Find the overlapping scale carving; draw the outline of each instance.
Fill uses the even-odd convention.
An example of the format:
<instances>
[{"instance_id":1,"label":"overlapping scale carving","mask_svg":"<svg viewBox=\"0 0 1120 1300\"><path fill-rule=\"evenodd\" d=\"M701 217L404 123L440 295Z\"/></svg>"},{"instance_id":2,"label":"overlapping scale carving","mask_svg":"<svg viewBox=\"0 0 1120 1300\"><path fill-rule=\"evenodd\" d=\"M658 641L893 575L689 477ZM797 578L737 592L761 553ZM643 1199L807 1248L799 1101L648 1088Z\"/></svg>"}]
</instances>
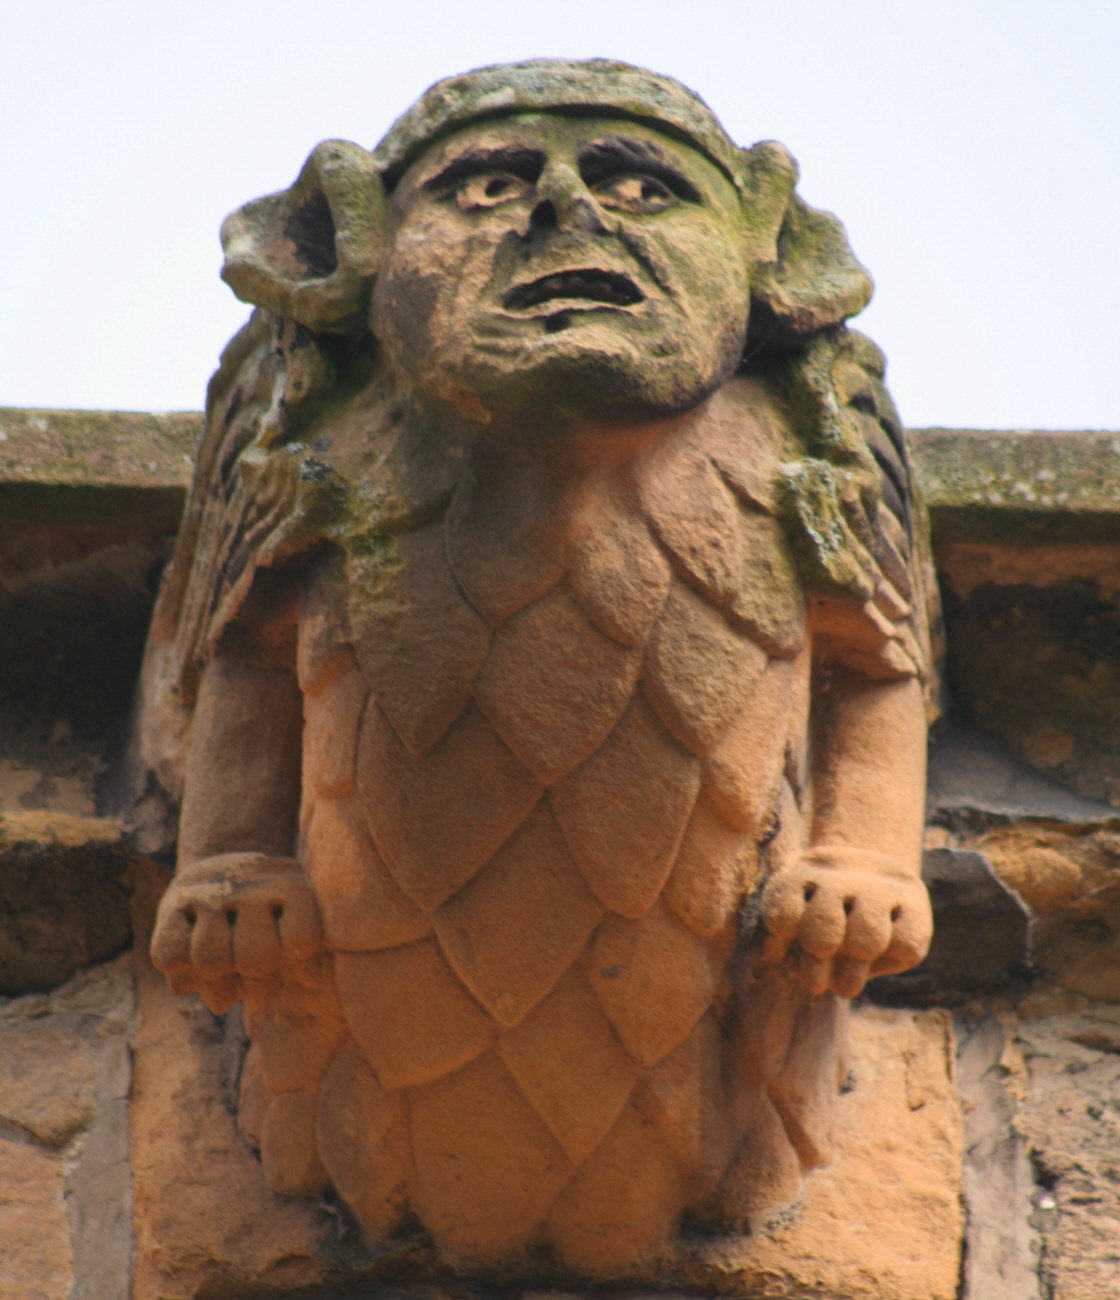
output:
<instances>
[{"instance_id":1,"label":"overlapping scale carving","mask_svg":"<svg viewBox=\"0 0 1120 1300\"><path fill-rule=\"evenodd\" d=\"M719 1226L737 1231L750 1231L752 1216L794 1202L801 1189L801 1164L776 1109L764 1090L756 1085L740 1089L739 1109L743 1112L744 1128L738 1151L725 1174L718 1192L720 1219Z\"/></svg>"},{"instance_id":2,"label":"overlapping scale carving","mask_svg":"<svg viewBox=\"0 0 1120 1300\"><path fill-rule=\"evenodd\" d=\"M704 938L713 937L732 922L744 895L757 885L761 871L755 838L730 826L717 810L708 795L702 792L696 804L663 892L664 901L690 929Z\"/></svg>"},{"instance_id":3,"label":"overlapping scale carving","mask_svg":"<svg viewBox=\"0 0 1120 1300\"><path fill-rule=\"evenodd\" d=\"M634 698L620 722L599 750L550 791L549 799L566 841L585 878L601 903L624 916L635 918L644 915L655 902L670 871L699 787L699 762L668 735L641 696Z\"/></svg>"},{"instance_id":4,"label":"overlapping scale carving","mask_svg":"<svg viewBox=\"0 0 1120 1300\"><path fill-rule=\"evenodd\" d=\"M440 1242L465 1263L487 1262L522 1244L543 1217L559 1191L571 1177L572 1165L557 1141L523 1095L495 1052L488 1053L464 1068L410 1093L417 1210Z\"/></svg>"},{"instance_id":5,"label":"overlapping scale carving","mask_svg":"<svg viewBox=\"0 0 1120 1300\"><path fill-rule=\"evenodd\" d=\"M569 575L575 594L589 617L603 632L625 645L640 646L663 605L672 577L667 559L650 534L648 524L617 495L604 489L587 502L579 520Z\"/></svg>"},{"instance_id":6,"label":"overlapping scale carving","mask_svg":"<svg viewBox=\"0 0 1120 1300\"><path fill-rule=\"evenodd\" d=\"M719 606L728 606L735 597L747 559L737 526L740 509L731 491L706 456L689 447L663 459L658 472L644 475L641 481L642 504L656 534L673 558L674 566L705 598Z\"/></svg>"},{"instance_id":7,"label":"overlapping scale carving","mask_svg":"<svg viewBox=\"0 0 1120 1300\"><path fill-rule=\"evenodd\" d=\"M632 1101L626 1105L610 1132L578 1170L555 1204L547 1221L548 1232L569 1269L592 1276L623 1272L655 1253L672 1232L686 1197L684 1181L672 1153L653 1124Z\"/></svg>"},{"instance_id":8,"label":"overlapping scale carving","mask_svg":"<svg viewBox=\"0 0 1120 1300\"><path fill-rule=\"evenodd\" d=\"M421 757L413 756L403 745L374 699L364 715L359 745L358 786L372 838L397 882L416 903L431 912L471 879L534 807L545 788L507 747L477 707L472 704L437 745Z\"/></svg>"},{"instance_id":9,"label":"overlapping scale carving","mask_svg":"<svg viewBox=\"0 0 1120 1300\"><path fill-rule=\"evenodd\" d=\"M682 1169L693 1184L693 1195L699 1197L711 1192L722 1175L741 1135L726 1095L723 1066L723 1035L715 1014L708 1012L685 1039L644 1077L636 1094L636 1103L654 1123Z\"/></svg>"},{"instance_id":10,"label":"overlapping scale carving","mask_svg":"<svg viewBox=\"0 0 1120 1300\"><path fill-rule=\"evenodd\" d=\"M320 795L333 796L354 789L357 740L359 727L369 693L365 678L359 668L351 666L335 677L315 694L304 696L303 770L304 782Z\"/></svg>"},{"instance_id":11,"label":"overlapping scale carving","mask_svg":"<svg viewBox=\"0 0 1120 1300\"><path fill-rule=\"evenodd\" d=\"M335 960L336 981L343 1011L354 1038L384 1087L392 1089L426 1083L466 1064L486 1050L494 1040L494 1023L468 994L447 963L434 936L406 946L370 953L336 953Z\"/></svg>"},{"instance_id":12,"label":"overlapping scale carving","mask_svg":"<svg viewBox=\"0 0 1120 1300\"><path fill-rule=\"evenodd\" d=\"M577 967L569 971L545 1000L516 1027L501 1036L498 1050L506 1067L573 1162L578 1163L590 1154L611 1128L639 1076L638 1067L618 1041L583 971Z\"/></svg>"},{"instance_id":13,"label":"overlapping scale carving","mask_svg":"<svg viewBox=\"0 0 1120 1300\"><path fill-rule=\"evenodd\" d=\"M408 1187L411 1171L407 1106L404 1092L384 1090L352 1038L347 1040L338 1051L320 1087L317 1117L317 1137L319 1152L337 1192L343 1197L372 1241L388 1235L398 1227L408 1210Z\"/></svg>"},{"instance_id":14,"label":"overlapping scale carving","mask_svg":"<svg viewBox=\"0 0 1120 1300\"><path fill-rule=\"evenodd\" d=\"M554 494L555 485L526 459L477 447L454 495L446 519L448 553L455 578L471 603L494 626L539 598L561 579L566 568L564 522Z\"/></svg>"},{"instance_id":15,"label":"overlapping scale carving","mask_svg":"<svg viewBox=\"0 0 1120 1300\"><path fill-rule=\"evenodd\" d=\"M305 865L320 906L328 947L341 951L371 951L413 942L432 932L431 917L414 903L395 881L371 841L356 793L334 799L317 800L307 837Z\"/></svg>"},{"instance_id":16,"label":"overlapping scale carving","mask_svg":"<svg viewBox=\"0 0 1120 1300\"><path fill-rule=\"evenodd\" d=\"M767 653L754 641L732 629L717 609L678 581L672 584L664 609L651 634L642 671L642 689L669 731L685 746L701 756L711 749L744 707L768 661Z\"/></svg>"},{"instance_id":17,"label":"overlapping scale carving","mask_svg":"<svg viewBox=\"0 0 1120 1300\"><path fill-rule=\"evenodd\" d=\"M717 975L705 943L690 932L660 900L641 920L636 921L608 914L597 932L587 962L593 988L624 1046L642 1067L652 1066L673 1049L692 1029L711 1004L717 985Z\"/></svg>"},{"instance_id":18,"label":"overlapping scale carving","mask_svg":"<svg viewBox=\"0 0 1120 1300\"><path fill-rule=\"evenodd\" d=\"M584 948L603 912L572 859L544 800L479 874L435 913L435 932L449 961L473 995L504 1026L514 1025L547 994Z\"/></svg>"},{"instance_id":19,"label":"overlapping scale carving","mask_svg":"<svg viewBox=\"0 0 1120 1300\"><path fill-rule=\"evenodd\" d=\"M752 693L750 707L742 710L718 742L705 756L703 762L704 789L725 820L737 830L761 837L773 815L780 776L783 768L794 684L793 669L788 661L770 660L759 677Z\"/></svg>"},{"instance_id":20,"label":"overlapping scale carving","mask_svg":"<svg viewBox=\"0 0 1120 1300\"><path fill-rule=\"evenodd\" d=\"M805 598L800 579L777 520L755 510L739 509L736 522L740 550L746 558L728 607L731 618L770 654L785 659L793 658L805 646Z\"/></svg>"},{"instance_id":21,"label":"overlapping scale carving","mask_svg":"<svg viewBox=\"0 0 1120 1300\"><path fill-rule=\"evenodd\" d=\"M829 1104L841 1083L842 1065L846 1063L849 1005L830 992L818 998L805 998L792 1030L789 1049L781 1070L767 1089L806 1171L828 1163L833 1153L833 1107Z\"/></svg>"},{"instance_id":22,"label":"overlapping scale carving","mask_svg":"<svg viewBox=\"0 0 1120 1300\"><path fill-rule=\"evenodd\" d=\"M498 631L474 689L478 705L513 752L546 785L570 771L599 746L621 714L634 689L640 665L640 651L609 638L589 621L566 583L556 587L504 623Z\"/></svg>"},{"instance_id":23,"label":"overlapping scale carving","mask_svg":"<svg viewBox=\"0 0 1120 1300\"><path fill-rule=\"evenodd\" d=\"M703 429L693 444L709 457L721 476L741 502L749 508L775 513L777 509L777 486L780 482L779 467L783 436L773 418L772 398L755 379L743 379L718 391L709 402Z\"/></svg>"},{"instance_id":24,"label":"overlapping scale carving","mask_svg":"<svg viewBox=\"0 0 1120 1300\"><path fill-rule=\"evenodd\" d=\"M407 748L414 755L422 754L441 738L470 702L472 683L487 653L491 629L460 591L447 558L443 521L392 539L398 564L385 591L355 593L350 600L357 658L384 711Z\"/></svg>"}]
</instances>

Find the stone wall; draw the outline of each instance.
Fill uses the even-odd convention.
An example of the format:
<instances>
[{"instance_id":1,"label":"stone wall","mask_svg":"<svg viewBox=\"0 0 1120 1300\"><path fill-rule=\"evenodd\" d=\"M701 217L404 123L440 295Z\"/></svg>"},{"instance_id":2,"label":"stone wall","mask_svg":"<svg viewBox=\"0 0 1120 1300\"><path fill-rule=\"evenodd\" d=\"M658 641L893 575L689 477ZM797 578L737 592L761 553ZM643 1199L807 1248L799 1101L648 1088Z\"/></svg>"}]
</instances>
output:
<instances>
[{"instance_id":1,"label":"stone wall","mask_svg":"<svg viewBox=\"0 0 1120 1300\"><path fill-rule=\"evenodd\" d=\"M799 1214L731 1251L701 1242L664 1287L679 1292L866 1300L1076 1300L1114 1295L1120 1250L1120 434L919 430L911 442L931 511L946 614L946 716L932 734L926 866L939 929L929 958L915 973L875 982L855 1012L855 1069L845 1095L839 1159L815 1178ZM173 999L146 959L146 933L169 872L169 834L157 807L125 819L124 739L151 601L182 506L200 416L0 410L0 1300L186 1300L190 1297L400 1295L402 1287L480 1297L488 1288L434 1275L423 1234L405 1234L388 1250L371 1255L338 1204L279 1200L268 1191L234 1120L244 1041L237 1012L216 1019L193 999Z\"/></svg>"}]
</instances>

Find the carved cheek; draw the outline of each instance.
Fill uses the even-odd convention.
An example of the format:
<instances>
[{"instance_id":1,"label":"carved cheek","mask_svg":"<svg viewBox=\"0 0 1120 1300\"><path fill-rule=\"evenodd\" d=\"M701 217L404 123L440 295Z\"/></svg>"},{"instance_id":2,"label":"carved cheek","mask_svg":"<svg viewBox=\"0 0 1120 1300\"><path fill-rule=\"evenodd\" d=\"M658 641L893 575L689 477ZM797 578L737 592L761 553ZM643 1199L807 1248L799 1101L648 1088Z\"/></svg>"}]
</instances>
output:
<instances>
[{"instance_id":1,"label":"carved cheek","mask_svg":"<svg viewBox=\"0 0 1120 1300\"><path fill-rule=\"evenodd\" d=\"M391 266L378 290L374 320L376 333L402 358L424 357L430 353L432 345L430 323L441 289L440 274L425 273L423 268L406 263Z\"/></svg>"},{"instance_id":2,"label":"carved cheek","mask_svg":"<svg viewBox=\"0 0 1120 1300\"><path fill-rule=\"evenodd\" d=\"M432 222L408 231L399 241L377 287L374 314L374 329L409 371L423 371L431 364L458 354L470 346L469 321L490 279L495 241L481 233L472 237L452 239L439 223Z\"/></svg>"}]
</instances>

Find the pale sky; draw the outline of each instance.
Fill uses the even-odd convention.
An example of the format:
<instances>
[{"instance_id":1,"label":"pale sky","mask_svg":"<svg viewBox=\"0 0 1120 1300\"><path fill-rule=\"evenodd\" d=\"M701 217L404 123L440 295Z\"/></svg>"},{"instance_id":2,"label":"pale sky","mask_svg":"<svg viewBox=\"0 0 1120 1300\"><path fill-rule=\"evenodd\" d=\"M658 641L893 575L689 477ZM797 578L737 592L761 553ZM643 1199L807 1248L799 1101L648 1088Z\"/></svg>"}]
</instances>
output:
<instances>
[{"instance_id":1,"label":"pale sky","mask_svg":"<svg viewBox=\"0 0 1120 1300\"><path fill-rule=\"evenodd\" d=\"M889 382L908 425L949 427L1120 428L1120 0L552 0L304 0L96 0L2 0L0 27L0 405L168 410L198 408L221 347L249 312L218 279L222 216L250 198L288 186L319 139L341 136L369 147L432 80L483 64L546 55L616 57L674 75L705 97L739 144L778 138L800 160L804 198L837 213L877 284L876 299L856 323L887 351Z\"/></svg>"}]
</instances>

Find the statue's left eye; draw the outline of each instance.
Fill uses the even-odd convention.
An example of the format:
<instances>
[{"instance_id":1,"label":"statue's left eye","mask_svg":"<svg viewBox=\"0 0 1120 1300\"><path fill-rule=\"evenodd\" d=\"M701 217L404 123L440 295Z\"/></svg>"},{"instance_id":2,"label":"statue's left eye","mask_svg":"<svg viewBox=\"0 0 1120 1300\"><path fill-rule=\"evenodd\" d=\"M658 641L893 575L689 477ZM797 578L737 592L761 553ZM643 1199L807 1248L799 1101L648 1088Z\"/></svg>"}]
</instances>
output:
<instances>
[{"instance_id":1,"label":"statue's left eye","mask_svg":"<svg viewBox=\"0 0 1120 1300\"><path fill-rule=\"evenodd\" d=\"M597 199L605 207L631 212L654 213L665 210L676 202L676 196L657 178L646 175L624 175L610 178L600 182L594 187Z\"/></svg>"},{"instance_id":2,"label":"statue's left eye","mask_svg":"<svg viewBox=\"0 0 1120 1300\"><path fill-rule=\"evenodd\" d=\"M456 199L462 210L468 210L494 207L524 197L532 186L524 179L505 172L494 172L475 175L464 179L456 189Z\"/></svg>"}]
</instances>

